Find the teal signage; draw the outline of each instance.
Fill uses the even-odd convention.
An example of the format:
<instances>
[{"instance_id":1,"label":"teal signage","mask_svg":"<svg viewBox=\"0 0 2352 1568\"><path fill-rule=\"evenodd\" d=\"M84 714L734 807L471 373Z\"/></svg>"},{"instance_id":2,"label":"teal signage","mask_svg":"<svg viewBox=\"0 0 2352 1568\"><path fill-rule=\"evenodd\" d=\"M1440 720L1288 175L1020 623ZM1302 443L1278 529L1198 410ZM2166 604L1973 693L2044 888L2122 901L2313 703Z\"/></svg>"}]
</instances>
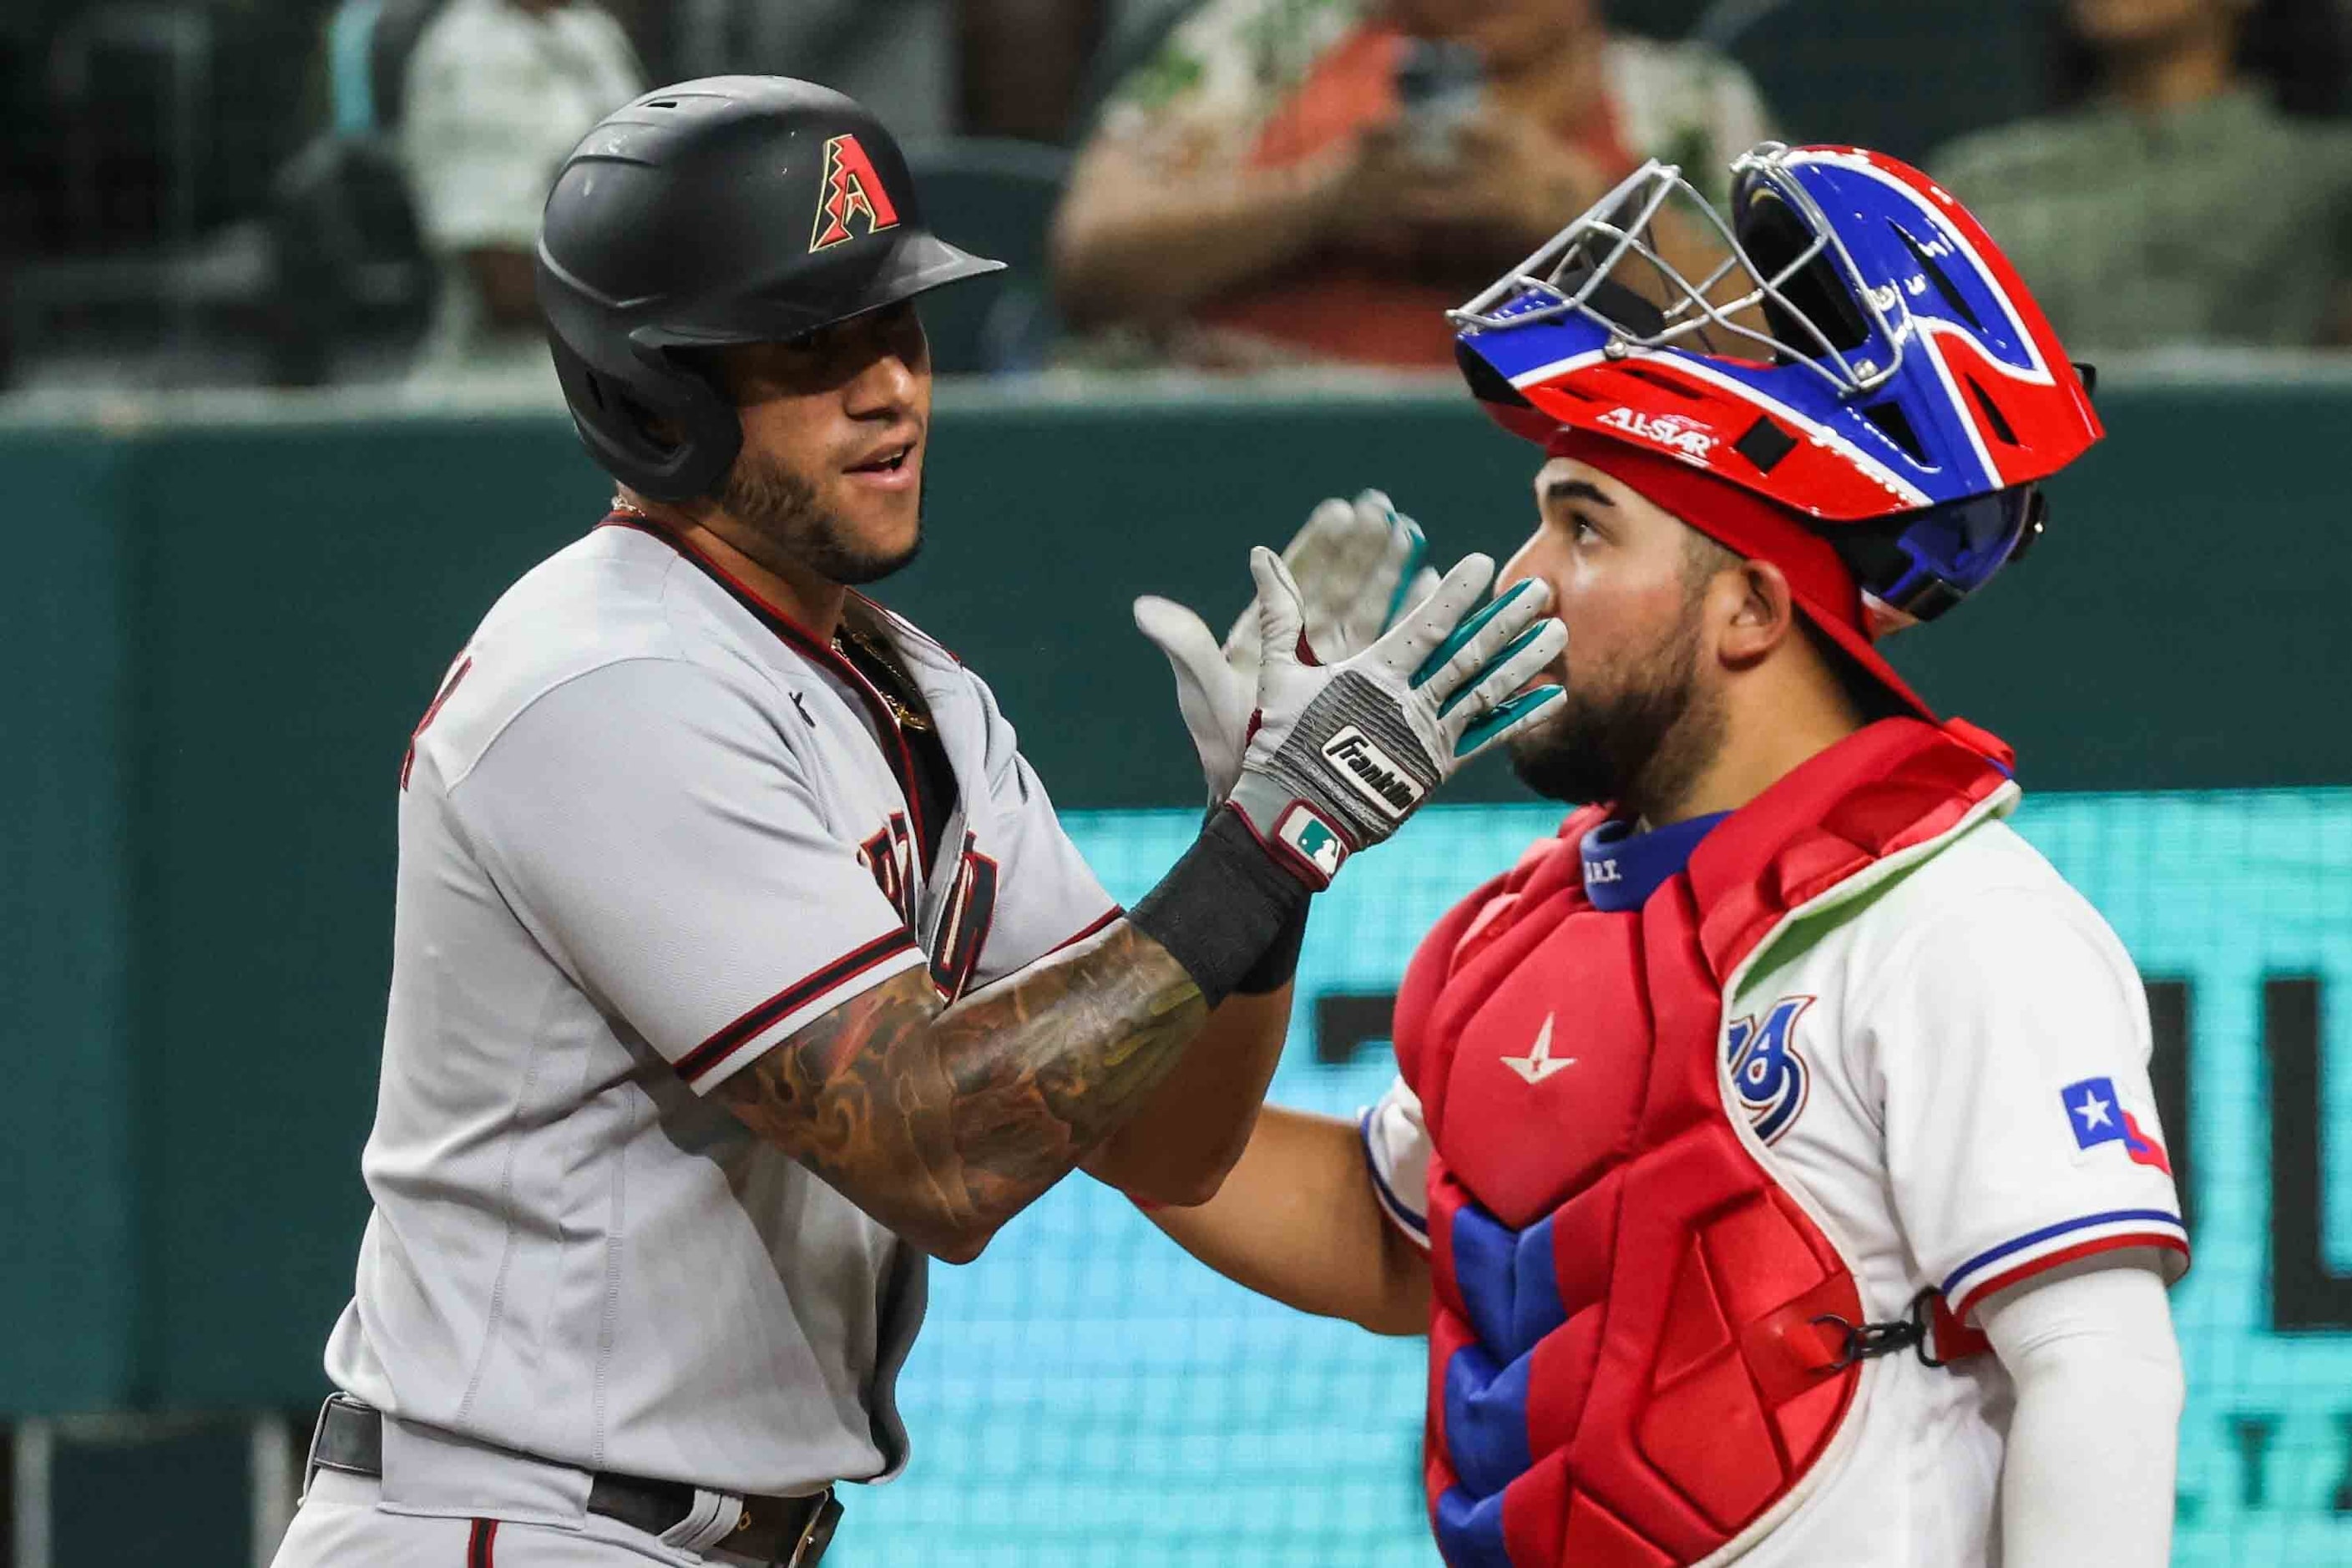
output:
<instances>
[{"instance_id":1,"label":"teal signage","mask_svg":"<svg viewBox=\"0 0 2352 1568\"><path fill-rule=\"evenodd\" d=\"M1290 1312L1223 1282L1177 1251L1120 1197L1077 1178L1013 1224L974 1267L934 1269L931 1316L901 1386L915 1456L904 1480L853 1493L838 1551L847 1563L1225 1565L1434 1564L1419 1491L1424 1346ZM2352 1558L2352 790L2029 798L2015 824L2112 921L2150 984L2158 1095L2172 1151L2186 1175L2196 1262L2172 1299L2188 1368L2176 1563L2316 1565ZM1386 1004L1420 936L1454 901L1557 824L1548 806L1439 807L1349 868L1318 903L1302 959L1298 1008L1275 1100L1346 1114L1377 1098L1390 1079ZM1073 831L1116 895L1138 897L1191 839L1198 816L1183 811L1076 816Z\"/></svg>"}]
</instances>

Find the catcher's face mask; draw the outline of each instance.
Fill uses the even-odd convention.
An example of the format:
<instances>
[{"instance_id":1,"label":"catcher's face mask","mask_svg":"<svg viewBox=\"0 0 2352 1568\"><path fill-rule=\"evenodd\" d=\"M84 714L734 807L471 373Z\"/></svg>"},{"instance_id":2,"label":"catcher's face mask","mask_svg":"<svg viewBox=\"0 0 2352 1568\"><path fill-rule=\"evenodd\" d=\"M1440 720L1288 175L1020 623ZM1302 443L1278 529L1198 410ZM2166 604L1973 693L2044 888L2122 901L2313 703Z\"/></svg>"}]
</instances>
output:
<instances>
[{"instance_id":1,"label":"catcher's face mask","mask_svg":"<svg viewBox=\"0 0 2352 1568\"><path fill-rule=\"evenodd\" d=\"M1764 144L1733 163L1727 217L1670 164L1647 163L1527 260L1453 314L1464 371L1497 421L1538 441L1575 429L1675 459L1807 519L1832 543L1863 591L1873 633L1932 618L1981 586L2030 542L2043 515L2036 487L2102 435L2085 384L2007 261L1976 221L1928 177L1894 160L1856 149Z\"/></svg>"}]
</instances>

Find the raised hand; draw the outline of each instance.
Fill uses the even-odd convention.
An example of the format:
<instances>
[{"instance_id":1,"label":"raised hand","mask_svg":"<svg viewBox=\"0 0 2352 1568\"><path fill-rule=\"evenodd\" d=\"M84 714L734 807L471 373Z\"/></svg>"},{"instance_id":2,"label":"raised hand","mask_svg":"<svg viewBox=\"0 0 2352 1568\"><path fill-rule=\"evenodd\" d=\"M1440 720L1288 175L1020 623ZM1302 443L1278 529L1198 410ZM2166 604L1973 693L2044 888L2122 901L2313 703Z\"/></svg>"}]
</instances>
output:
<instances>
[{"instance_id":1,"label":"raised hand","mask_svg":"<svg viewBox=\"0 0 2352 1568\"><path fill-rule=\"evenodd\" d=\"M1413 520L1399 515L1385 494L1368 489L1351 501L1333 498L1318 506L1281 556L1299 593L1304 633L1319 660L1333 664L1365 649L1407 606L1429 596L1437 576L1423 566L1427 543ZM1201 761L1211 805L1224 801L1237 782L1256 700L1260 660L1260 604L1253 598L1221 645L1197 613L1163 597L1143 596L1134 602L1137 627L1166 655L1176 679L1180 708Z\"/></svg>"},{"instance_id":2,"label":"raised hand","mask_svg":"<svg viewBox=\"0 0 2352 1568\"><path fill-rule=\"evenodd\" d=\"M1520 692L1565 647L1566 629L1549 615L1549 589L1532 578L1473 613L1496 574L1491 558L1468 555L1393 626L1361 652L1331 665L1318 662L1305 637L1305 598L1278 557L1263 547L1253 552L1252 571L1259 590L1261 670L1253 730L1229 803L1282 863L1314 888L1327 885L1348 855L1387 838L1464 763L1542 718L1564 694L1552 684Z\"/></svg>"}]
</instances>

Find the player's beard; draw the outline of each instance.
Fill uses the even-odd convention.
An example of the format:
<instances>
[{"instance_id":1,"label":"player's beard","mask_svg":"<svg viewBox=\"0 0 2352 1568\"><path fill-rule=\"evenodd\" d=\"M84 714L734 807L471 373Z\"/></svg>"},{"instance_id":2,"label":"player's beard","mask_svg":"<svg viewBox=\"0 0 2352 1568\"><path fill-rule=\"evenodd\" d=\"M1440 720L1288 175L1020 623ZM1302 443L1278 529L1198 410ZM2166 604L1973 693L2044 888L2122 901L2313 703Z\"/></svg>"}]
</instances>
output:
<instances>
[{"instance_id":1,"label":"player's beard","mask_svg":"<svg viewBox=\"0 0 2352 1568\"><path fill-rule=\"evenodd\" d=\"M740 454L719 491L719 502L731 516L755 530L790 560L832 582L848 586L884 580L911 563L919 552L923 533L919 495L915 537L902 551L880 553L859 544L848 521L819 502L816 486L776 458L746 450Z\"/></svg>"},{"instance_id":2,"label":"player's beard","mask_svg":"<svg viewBox=\"0 0 2352 1568\"><path fill-rule=\"evenodd\" d=\"M1573 805L1613 803L1628 816L1655 819L1675 808L1718 752L1728 724L1720 694L1700 680L1701 628L1699 595L1692 594L1676 626L1646 655L1632 662L1617 689L1602 693L1577 681L1571 643L1564 698L1555 717L1509 742L1513 768L1523 784L1543 796Z\"/></svg>"}]
</instances>

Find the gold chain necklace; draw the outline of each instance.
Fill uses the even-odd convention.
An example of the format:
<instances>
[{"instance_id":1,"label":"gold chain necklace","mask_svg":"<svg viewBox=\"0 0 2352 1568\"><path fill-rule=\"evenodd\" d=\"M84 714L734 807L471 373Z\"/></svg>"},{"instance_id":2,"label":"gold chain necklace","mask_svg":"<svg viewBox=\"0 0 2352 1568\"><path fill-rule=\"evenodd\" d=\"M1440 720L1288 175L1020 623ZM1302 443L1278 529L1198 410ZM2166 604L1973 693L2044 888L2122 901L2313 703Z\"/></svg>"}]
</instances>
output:
<instances>
[{"instance_id":1,"label":"gold chain necklace","mask_svg":"<svg viewBox=\"0 0 2352 1568\"><path fill-rule=\"evenodd\" d=\"M832 644L835 652L848 660L852 645L891 678L891 682L869 680L900 729L928 734L933 727L929 715L905 700L910 696L919 700L919 686L878 640L862 631L845 627L835 633ZM889 689L893 681L900 689Z\"/></svg>"}]
</instances>

